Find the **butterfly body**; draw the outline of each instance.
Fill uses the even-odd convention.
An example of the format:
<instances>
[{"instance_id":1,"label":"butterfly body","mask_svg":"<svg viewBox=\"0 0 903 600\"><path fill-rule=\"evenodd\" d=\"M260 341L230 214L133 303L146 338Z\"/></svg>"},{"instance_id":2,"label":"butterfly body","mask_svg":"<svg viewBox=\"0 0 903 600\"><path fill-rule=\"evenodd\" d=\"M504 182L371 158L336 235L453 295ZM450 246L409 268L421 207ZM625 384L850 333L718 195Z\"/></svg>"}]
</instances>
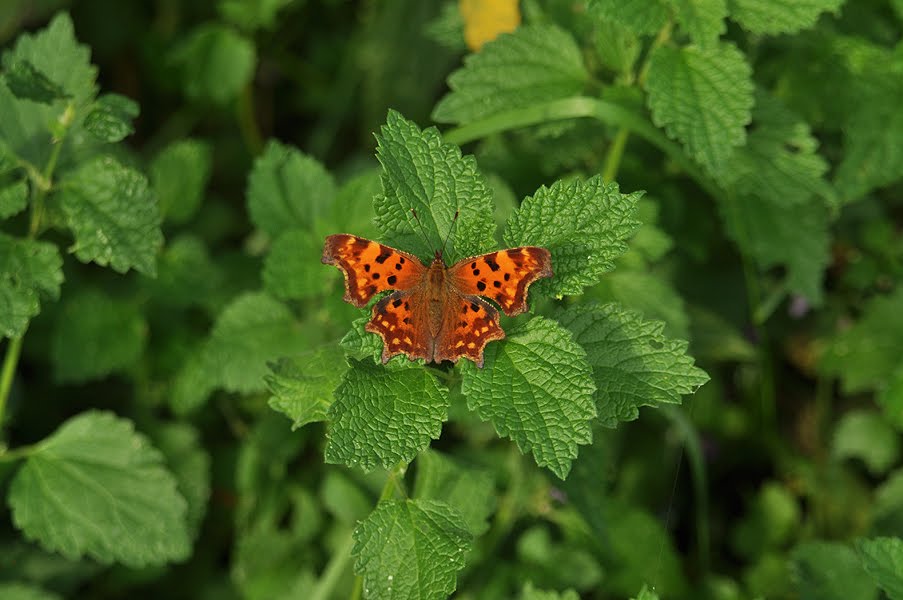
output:
<instances>
[{"instance_id":1,"label":"butterfly body","mask_svg":"<svg viewBox=\"0 0 903 600\"><path fill-rule=\"evenodd\" d=\"M428 267L412 255L375 242L347 234L335 234L326 238L322 262L337 266L345 276L345 300L359 307L365 306L374 295L385 290L396 290L374 304L366 330L380 335L384 343L382 358L384 362L396 354L405 354L411 359L421 358L429 362L456 361L463 356L482 366L484 346L490 341L502 339L505 335L499 324L498 311L479 296L485 296L498 303L505 313L512 316L525 311L527 288L536 278L552 276L550 254L545 248L527 247L504 250L462 260L447 268L439 252Z\"/></svg>"}]
</instances>

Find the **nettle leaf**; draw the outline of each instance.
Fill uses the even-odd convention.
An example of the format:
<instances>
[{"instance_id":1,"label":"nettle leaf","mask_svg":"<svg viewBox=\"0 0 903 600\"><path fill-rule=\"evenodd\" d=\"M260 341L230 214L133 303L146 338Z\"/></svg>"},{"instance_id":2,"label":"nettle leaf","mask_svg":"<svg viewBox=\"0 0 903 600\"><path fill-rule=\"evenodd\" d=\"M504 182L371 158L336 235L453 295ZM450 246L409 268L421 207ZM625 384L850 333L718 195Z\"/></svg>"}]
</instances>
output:
<instances>
[{"instance_id":1,"label":"nettle leaf","mask_svg":"<svg viewBox=\"0 0 903 600\"><path fill-rule=\"evenodd\" d=\"M328 215L336 193L336 186L333 177L317 160L300 152L295 148L272 140L261 155L256 159L248 181L247 195L249 212L254 225L274 238L287 231L294 229L311 230L317 223Z\"/></svg>"},{"instance_id":2,"label":"nettle leaf","mask_svg":"<svg viewBox=\"0 0 903 600\"><path fill-rule=\"evenodd\" d=\"M861 539L856 542L856 548L863 567L875 582L888 596L892 600L903 600L903 548L903 539L888 537L879 537L870 539Z\"/></svg>"},{"instance_id":3,"label":"nettle leaf","mask_svg":"<svg viewBox=\"0 0 903 600\"><path fill-rule=\"evenodd\" d=\"M60 287L63 280L62 259L55 245L48 243L31 240L19 239L0 233L0 334L8 338L18 337L24 333L29 320L40 312L40 298L58 299Z\"/></svg>"},{"instance_id":4,"label":"nettle leaf","mask_svg":"<svg viewBox=\"0 0 903 600\"><path fill-rule=\"evenodd\" d=\"M119 142L134 132L133 120L139 115L140 107L136 102L124 96L117 94L106 94L98 98L90 112L85 116L84 123L85 129L99 140L111 143Z\"/></svg>"},{"instance_id":5,"label":"nettle leaf","mask_svg":"<svg viewBox=\"0 0 903 600\"><path fill-rule=\"evenodd\" d=\"M844 393L856 393L879 387L888 381L901 364L900 358L903 354L903 316L899 309L903 304L903 287L892 294L874 298L865 306L860 320L850 328L837 334L832 341L819 362L820 370L826 375L840 377Z\"/></svg>"},{"instance_id":6,"label":"nettle leaf","mask_svg":"<svg viewBox=\"0 0 903 600\"><path fill-rule=\"evenodd\" d=\"M596 389L584 350L575 342L569 332L552 320L536 317L509 332L502 342L488 345L484 353L485 367L480 369L468 361L462 367L462 393L467 397L468 407L476 411L483 420L491 421L499 435L512 438L523 453L532 452L538 466L546 466L562 480L566 477L580 445L592 443L590 421L597 415L592 396Z\"/></svg>"},{"instance_id":7,"label":"nettle leaf","mask_svg":"<svg viewBox=\"0 0 903 600\"><path fill-rule=\"evenodd\" d=\"M176 223L185 223L196 213L202 201L210 175L212 159L210 146L202 141L191 139L181 139L164 148L153 160L149 169L149 175L152 186L157 195L160 212L166 221Z\"/></svg>"},{"instance_id":8,"label":"nettle leaf","mask_svg":"<svg viewBox=\"0 0 903 600\"><path fill-rule=\"evenodd\" d=\"M379 336L366 331L365 327L370 318L369 316L365 316L353 321L351 330L344 336L340 342L341 347L353 358L362 359L370 358L377 362L381 362L381 356L383 348L383 344ZM398 364L402 362L402 358L393 358L387 365Z\"/></svg>"},{"instance_id":9,"label":"nettle leaf","mask_svg":"<svg viewBox=\"0 0 903 600\"><path fill-rule=\"evenodd\" d=\"M341 382L344 374L345 356L340 346L331 345L291 358L283 358L276 362L270 364L271 373L264 378L271 395L268 403L271 408L284 414L292 421L292 428L296 429L312 422L326 421L329 408L333 402L333 393Z\"/></svg>"},{"instance_id":10,"label":"nettle leaf","mask_svg":"<svg viewBox=\"0 0 903 600\"><path fill-rule=\"evenodd\" d=\"M28 185L25 180L21 180L0 189L0 219L5 219L18 213L25 209L28 204Z\"/></svg>"},{"instance_id":11,"label":"nettle leaf","mask_svg":"<svg viewBox=\"0 0 903 600\"><path fill-rule=\"evenodd\" d=\"M693 41L703 49L708 49L716 46L718 38L726 31L725 18L728 13L726 0L673 0L677 9L677 20L681 27L690 37Z\"/></svg>"},{"instance_id":12,"label":"nettle leaf","mask_svg":"<svg viewBox=\"0 0 903 600\"><path fill-rule=\"evenodd\" d=\"M163 243L159 214L154 197L143 174L121 164L111 157L99 157L83 164L63 178L57 193L75 239L72 249L79 260L111 267L122 274L132 268L151 276L156 274L156 255Z\"/></svg>"},{"instance_id":13,"label":"nettle leaf","mask_svg":"<svg viewBox=\"0 0 903 600\"><path fill-rule=\"evenodd\" d=\"M664 323L656 321L644 321L641 314L611 304L602 306L585 305L572 307L559 314L558 321L573 333L575 341L585 349L597 388L595 399L601 425L614 428L619 422L637 419L640 406L657 406L665 403L680 404L682 395L693 393L710 379L705 372L694 365L693 358L686 354L687 341L667 339L663 333Z\"/></svg>"},{"instance_id":14,"label":"nettle leaf","mask_svg":"<svg viewBox=\"0 0 903 600\"><path fill-rule=\"evenodd\" d=\"M449 123L466 123L501 112L579 94L584 88L589 77L584 65L580 50L570 33L552 24L521 26L509 34L504 34L486 45L478 52L467 56L464 67L452 73L448 80L451 91L436 105L432 116L435 121Z\"/></svg>"},{"instance_id":15,"label":"nettle leaf","mask_svg":"<svg viewBox=\"0 0 903 600\"><path fill-rule=\"evenodd\" d=\"M325 454L327 462L359 466L365 471L370 471L379 466L389 468L401 461L408 463L422 450L428 447L431 439L438 439L448 411L448 390L439 384L433 376L420 367L387 369L368 360L360 361L351 359L349 368L343 375L328 411L330 426Z\"/></svg>"},{"instance_id":16,"label":"nettle leaf","mask_svg":"<svg viewBox=\"0 0 903 600\"><path fill-rule=\"evenodd\" d=\"M139 306L135 303L110 297L98 290L86 289L67 299L59 314L53 334L51 354L55 379L62 383L79 383L103 377L115 371L121 371L133 366L142 356L147 339L147 325Z\"/></svg>"},{"instance_id":17,"label":"nettle leaf","mask_svg":"<svg viewBox=\"0 0 903 600\"><path fill-rule=\"evenodd\" d=\"M541 186L532 197L525 198L520 207L508 220L503 237L506 246L534 245L546 248L551 252L554 277L538 281L531 286L531 290L558 297L581 293L584 287L597 283L602 274L614 269L614 260L627 250L626 240L636 231L640 224L636 219L637 203L643 192L621 194L616 183L605 183L600 175L586 181L572 180L568 182L557 181L549 187Z\"/></svg>"},{"instance_id":18,"label":"nettle leaf","mask_svg":"<svg viewBox=\"0 0 903 600\"><path fill-rule=\"evenodd\" d=\"M659 275L644 270L638 271L620 269L605 277L588 295L589 298L597 299L604 303L615 302L638 311L650 319L660 320L665 322L665 332L669 337L688 338L690 329L690 319L687 313L684 299L668 280Z\"/></svg>"},{"instance_id":19,"label":"nettle leaf","mask_svg":"<svg viewBox=\"0 0 903 600\"><path fill-rule=\"evenodd\" d=\"M647 80L648 102L655 124L664 128L668 135L681 141L696 160L716 174L722 170L736 146L742 146L746 139L745 126L751 121L751 111L754 102L751 69L744 56L735 46L726 43L706 50L693 46L678 48L663 46L656 49L651 56Z\"/></svg>"},{"instance_id":20,"label":"nettle leaf","mask_svg":"<svg viewBox=\"0 0 903 600\"><path fill-rule=\"evenodd\" d=\"M234 100L253 78L257 63L256 49L252 42L231 28L220 24L208 23L196 28L173 52L172 59L181 70L182 88L191 100L224 104Z\"/></svg>"},{"instance_id":21,"label":"nettle leaf","mask_svg":"<svg viewBox=\"0 0 903 600\"><path fill-rule=\"evenodd\" d=\"M374 200L377 227L383 232L387 243L424 257L432 258L452 229L454 234L448 241L444 254L447 264L491 250L495 246L492 195L485 180L479 172L473 155L463 156L457 146L442 141L437 129L433 127L422 130L395 111L390 111L378 137L377 156L383 168L382 179L383 193ZM421 239L421 227L425 232L427 240ZM416 211L416 218L411 212L412 208Z\"/></svg>"},{"instance_id":22,"label":"nettle leaf","mask_svg":"<svg viewBox=\"0 0 903 600\"><path fill-rule=\"evenodd\" d=\"M730 4L730 16L746 30L758 34L769 34L794 33L813 26L821 14L825 12L836 13L846 0L727 0Z\"/></svg>"},{"instance_id":23,"label":"nettle leaf","mask_svg":"<svg viewBox=\"0 0 903 600\"><path fill-rule=\"evenodd\" d=\"M355 572L363 576L364 596L369 599L418 600L442 599L449 596L456 588L456 573L465 566L464 559L472 544L472 535L460 525L462 517L452 508L442 502L419 500L383 501L354 531L354 545L352 551Z\"/></svg>"},{"instance_id":24,"label":"nettle leaf","mask_svg":"<svg viewBox=\"0 0 903 600\"><path fill-rule=\"evenodd\" d=\"M323 238L309 231L297 229L280 234L271 247L265 260L262 276L265 289L274 296L281 299L304 299L322 296L333 287L335 281L341 277L338 270L332 268L325 272L320 259L323 252Z\"/></svg>"},{"instance_id":25,"label":"nettle leaf","mask_svg":"<svg viewBox=\"0 0 903 600\"><path fill-rule=\"evenodd\" d=\"M668 0L590 0L588 6L589 12L607 20L616 22L639 34L648 34L655 33L663 27L669 18L671 8Z\"/></svg>"},{"instance_id":26,"label":"nettle leaf","mask_svg":"<svg viewBox=\"0 0 903 600\"><path fill-rule=\"evenodd\" d=\"M482 535L489 527L488 519L495 503L495 488L492 476L489 472L478 467L466 465L454 458L432 450L421 452L417 459L417 475L413 498L425 500L439 500L445 502L459 512L469 531L475 536Z\"/></svg>"},{"instance_id":27,"label":"nettle leaf","mask_svg":"<svg viewBox=\"0 0 903 600\"><path fill-rule=\"evenodd\" d=\"M4 80L10 91L18 98L45 104L49 104L56 100L63 99L69 97L62 86L51 80L27 60L16 60L12 54L3 54Z\"/></svg>"},{"instance_id":28,"label":"nettle leaf","mask_svg":"<svg viewBox=\"0 0 903 600\"><path fill-rule=\"evenodd\" d=\"M135 432L132 423L106 412L90 411L70 419L49 437L37 444L13 479L8 499L14 524L31 540L39 542L46 549L59 552L73 561L86 555L104 564L116 562L135 568L162 564L187 558L191 550L186 523L186 501L177 491L175 478L164 468L162 455L140 434Z\"/></svg>"},{"instance_id":29,"label":"nettle leaf","mask_svg":"<svg viewBox=\"0 0 903 600\"><path fill-rule=\"evenodd\" d=\"M792 555L793 562L792 567L800 592L806 592L802 597L823 600L847 600L853 598L865 600L874 600L877 596L877 590L858 560L854 551L845 545L834 542L813 541L801 544L794 549Z\"/></svg>"},{"instance_id":30,"label":"nettle leaf","mask_svg":"<svg viewBox=\"0 0 903 600\"><path fill-rule=\"evenodd\" d=\"M6 600L62 600L62 597L56 594L35 586L23 583L9 582L4 582L0 584L0 596Z\"/></svg>"}]
</instances>

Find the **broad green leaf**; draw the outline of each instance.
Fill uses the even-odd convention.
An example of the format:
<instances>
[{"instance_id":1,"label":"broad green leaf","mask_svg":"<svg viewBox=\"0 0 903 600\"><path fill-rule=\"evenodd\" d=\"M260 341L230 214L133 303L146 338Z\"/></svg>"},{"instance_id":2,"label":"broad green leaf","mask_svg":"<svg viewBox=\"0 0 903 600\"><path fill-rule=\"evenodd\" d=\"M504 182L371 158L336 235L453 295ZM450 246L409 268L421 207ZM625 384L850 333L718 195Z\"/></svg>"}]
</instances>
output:
<instances>
[{"instance_id":1,"label":"broad green leaf","mask_svg":"<svg viewBox=\"0 0 903 600\"><path fill-rule=\"evenodd\" d=\"M247 195L249 212L254 225L274 238L287 231L295 229L315 230L315 226L328 215L336 193L336 187L333 178L317 160L300 152L295 148L272 140L261 155L256 159L248 181Z\"/></svg>"},{"instance_id":2,"label":"broad green leaf","mask_svg":"<svg viewBox=\"0 0 903 600\"><path fill-rule=\"evenodd\" d=\"M495 504L495 488L493 478L489 472L476 466L467 465L453 457L428 449L417 456L417 476L413 494L413 498L421 500L441 500L459 512L469 531L475 536L479 536L489 528L488 518Z\"/></svg>"},{"instance_id":3,"label":"broad green leaf","mask_svg":"<svg viewBox=\"0 0 903 600\"><path fill-rule=\"evenodd\" d=\"M620 24L639 34L650 34L655 33L664 26L670 15L670 0L589 0L588 7L589 13Z\"/></svg>"},{"instance_id":4,"label":"broad green leaf","mask_svg":"<svg viewBox=\"0 0 903 600\"><path fill-rule=\"evenodd\" d=\"M275 297L286 300L298 300L323 296L341 276L338 270L333 268L326 269L320 260L323 252L323 238L308 231L297 229L284 232L275 240L265 260L262 276L265 289Z\"/></svg>"},{"instance_id":5,"label":"broad green leaf","mask_svg":"<svg viewBox=\"0 0 903 600\"><path fill-rule=\"evenodd\" d=\"M530 290L558 297L581 293L584 287L597 283L602 274L614 269L614 260L627 250L626 240L635 232L640 223L636 219L637 203L643 192L621 194L616 183L604 183L601 176L595 176L585 181L573 180L569 182L557 181L549 187L541 186L532 197L525 198L517 212L509 218L503 237L506 246L534 245L546 248L551 252L554 277L536 282Z\"/></svg>"},{"instance_id":6,"label":"broad green leaf","mask_svg":"<svg viewBox=\"0 0 903 600\"><path fill-rule=\"evenodd\" d=\"M899 431L903 431L903 359L900 364L890 376L885 385L881 387L875 401L883 410L884 417L888 423L895 427Z\"/></svg>"},{"instance_id":7,"label":"broad green leaf","mask_svg":"<svg viewBox=\"0 0 903 600\"><path fill-rule=\"evenodd\" d=\"M860 559L865 570L877 584L888 596L890 600L903 600L903 538L879 537L870 539L862 539L856 542L856 548Z\"/></svg>"},{"instance_id":8,"label":"broad green leaf","mask_svg":"<svg viewBox=\"0 0 903 600\"><path fill-rule=\"evenodd\" d=\"M874 298L864 306L861 318L851 327L835 335L820 361L820 369L824 374L840 378L845 393L854 393L881 387L886 384L899 366L903 350L903 314L899 309L903 304L903 286L894 293Z\"/></svg>"},{"instance_id":9,"label":"broad green leaf","mask_svg":"<svg viewBox=\"0 0 903 600\"><path fill-rule=\"evenodd\" d=\"M821 14L825 12L836 13L846 0L728 0L730 7L730 16L746 30L758 34L769 34L794 33L813 26Z\"/></svg>"},{"instance_id":10,"label":"broad green leaf","mask_svg":"<svg viewBox=\"0 0 903 600\"><path fill-rule=\"evenodd\" d=\"M522 26L488 43L478 52L467 56L464 67L452 73L448 80L451 92L438 103L432 115L435 121L447 123L467 123L505 111L529 106L556 99L578 95L584 88L589 76L584 66L580 50L570 33L550 24Z\"/></svg>"},{"instance_id":11,"label":"broad green leaf","mask_svg":"<svg viewBox=\"0 0 903 600\"><path fill-rule=\"evenodd\" d=\"M5 219L18 213L25 209L28 204L28 185L25 180L21 180L0 189L0 219Z\"/></svg>"},{"instance_id":12,"label":"broad green leaf","mask_svg":"<svg viewBox=\"0 0 903 600\"><path fill-rule=\"evenodd\" d=\"M207 358L201 350L190 356L176 376L171 386L169 404L175 414L181 416L192 414L203 406L209 395L217 386L214 376L206 367Z\"/></svg>"},{"instance_id":13,"label":"broad green leaf","mask_svg":"<svg viewBox=\"0 0 903 600\"><path fill-rule=\"evenodd\" d=\"M29 584L13 582L4 582L0 584L0 598L7 600L61 600L61 597L56 594L35 586Z\"/></svg>"},{"instance_id":14,"label":"broad green leaf","mask_svg":"<svg viewBox=\"0 0 903 600\"><path fill-rule=\"evenodd\" d=\"M509 332L505 340L487 345L484 354L484 366L481 370L469 361L462 366L462 393L467 397L468 407L478 412L481 419L491 421L499 435L512 438L523 453L532 452L538 466L546 466L561 479L566 478L580 445L592 443L590 422L597 414L592 400L595 388L585 352L573 339L569 332L550 319L536 317Z\"/></svg>"},{"instance_id":15,"label":"broad green leaf","mask_svg":"<svg viewBox=\"0 0 903 600\"><path fill-rule=\"evenodd\" d=\"M62 86L51 80L27 60L15 60L12 54L3 54L3 77L8 88L17 98L45 104L49 104L56 100L63 99L69 97Z\"/></svg>"},{"instance_id":16,"label":"broad green leaf","mask_svg":"<svg viewBox=\"0 0 903 600\"><path fill-rule=\"evenodd\" d=\"M147 324L137 304L123 299L110 297L99 290L83 289L66 300L58 316L53 334L51 354L55 379L62 383L78 383L101 378L113 372L126 370L134 366L141 357L147 341Z\"/></svg>"},{"instance_id":17,"label":"broad green leaf","mask_svg":"<svg viewBox=\"0 0 903 600\"><path fill-rule=\"evenodd\" d=\"M751 69L744 56L735 46L726 43L706 50L693 46L678 48L663 46L653 51L650 61L646 85L649 105L655 124L664 128L668 135L682 142L691 156L713 173L720 173L730 158L735 147L743 145L746 140L745 126L750 122L754 102Z\"/></svg>"},{"instance_id":18,"label":"broad green leaf","mask_svg":"<svg viewBox=\"0 0 903 600\"><path fill-rule=\"evenodd\" d=\"M792 551L792 568L801 600L848 600L854 598L864 600L874 600L877 596L877 590L857 558L855 552L845 545L833 542L814 541L801 544Z\"/></svg>"},{"instance_id":19,"label":"broad green leaf","mask_svg":"<svg viewBox=\"0 0 903 600\"><path fill-rule=\"evenodd\" d=\"M580 600L580 596L576 591L569 589L562 592L543 590L535 588L532 582L528 581L522 588L519 596L519 600Z\"/></svg>"},{"instance_id":20,"label":"broad green leaf","mask_svg":"<svg viewBox=\"0 0 903 600\"><path fill-rule=\"evenodd\" d=\"M272 395L269 400L269 406L292 420L292 428L296 429L312 422L326 420L329 408L333 402L333 393L341 382L345 371L344 353L340 347L335 345L329 345L293 358L282 358L278 362L270 364L271 373L265 377L266 384Z\"/></svg>"},{"instance_id":21,"label":"broad green leaf","mask_svg":"<svg viewBox=\"0 0 903 600\"><path fill-rule=\"evenodd\" d=\"M58 300L60 287L63 280L62 260L55 245L49 243L16 238L0 233L0 335L12 338L23 334L30 319L40 313L40 298Z\"/></svg>"},{"instance_id":22,"label":"broad green leaf","mask_svg":"<svg viewBox=\"0 0 903 600\"><path fill-rule=\"evenodd\" d=\"M585 349L597 390L595 394L596 406L601 424L607 427L615 427L619 422L637 419L640 406L657 406L664 403L680 404L682 395L693 393L710 379L705 372L694 365L693 357L686 355L688 342L666 338L663 334L664 323L657 321L645 321L638 313L626 310L614 304L600 306L586 305L570 307L559 315L559 322L573 333L575 341Z\"/></svg>"},{"instance_id":23,"label":"broad green leaf","mask_svg":"<svg viewBox=\"0 0 903 600\"><path fill-rule=\"evenodd\" d=\"M355 572L363 576L364 597L373 600L389 599L398 600L419 600L444 599L456 589L456 573L465 566L464 559L472 544L472 535L460 525L461 516L452 508L442 502L418 500L394 501L383 501L354 531L354 545L352 551Z\"/></svg>"},{"instance_id":24,"label":"broad green leaf","mask_svg":"<svg viewBox=\"0 0 903 600\"><path fill-rule=\"evenodd\" d=\"M136 433L131 422L106 412L89 411L72 418L49 437L38 443L13 479L8 499L14 524L30 539L73 560L86 555L103 564L118 562L133 568L162 564L187 558L191 551L186 522L186 502L178 492L175 478L164 468L162 455L140 434Z\"/></svg>"},{"instance_id":25,"label":"broad green leaf","mask_svg":"<svg viewBox=\"0 0 903 600\"><path fill-rule=\"evenodd\" d=\"M443 142L435 127L422 130L395 111L390 110L378 136L377 156L383 168L382 179L383 193L374 200L377 227L382 231L387 243L425 258L431 258L451 232L444 254L446 264L491 250L495 244L492 199L491 190L478 170L474 156L463 156L457 146Z\"/></svg>"},{"instance_id":26,"label":"broad green leaf","mask_svg":"<svg viewBox=\"0 0 903 600\"><path fill-rule=\"evenodd\" d=\"M351 526L355 525L369 515L374 508L372 499L355 481L350 478L348 473L335 469L329 469L326 473L319 490L319 499L325 511L331 515L339 522Z\"/></svg>"},{"instance_id":27,"label":"broad green leaf","mask_svg":"<svg viewBox=\"0 0 903 600\"><path fill-rule=\"evenodd\" d=\"M683 298L677 290L667 281L661 277L649 272L624 270L619 270L607 275L598 285L588 292L587 297L601 301L602 303L615 302L638 311L647 319L661 320L665 322L665 333L670 337L688 339L690 321Z\"/></svg>"},{"instance_id":28,"label":"broad green leaf","mask_svg":"<svg viewBox=\"0 0 903 600\"><path fill-rule=\"evenodd\" d=\"M169 423L151 428L149 435L164 457L169 468L176 480L178 492L185 498L187 504L186 523L189 534L193 539L197 537L207 508L211 490L211 457L201 444L198 430L186 423Z\"/></svg>"},{"instance_id":29,"label":"broad green leaf","mask_svg":"<svg viewBox=\"0 0 903 600\"><path fill-rule=\"evenodd\" d=\"M350 364L334 394L334 400L328 411L330 426L325 454L327 462L358 466L365 471L370 471L379 466L389 468L402 461L410 463L419 452L428 447L431 439L439 439L442 423L447 419L448 393L424 368L414 367L389 369L366 360L362 361L351 359Z\"/></svg>"},{"instance_id":30,"label":"broad green leaf","mask_svg":"<svg viewBox=\"0 0 903 600\"><path fill-rule=\"evenodd\" d=\"M732 544L737 554L751 561L766 554L769 550L778 549L787 543L798 528L800 521L800 509L796 499L783 485L775 482L766 482L759 490L745 514L734 529L732 535Z\"/></svg>"},{"instance_id":31,"label":"broad green leaf","mask_svg":"<svg viewBox=\"0 0 903 600\"><path fill-rule=\"evenodd\" d=\"M897 461L900 454L900 444L899 437L890 424L877 412L861 410L847 413L840 420L835 429L832 446L832 453L839 458L857 458L863 461L871 473L876 476L884 475Z\"/></svg>"},{"instance_id":32,"label":"broad green leaf","mask_svg":"<svg viewBox=\"0 0 903 600\"><path fill-rule=\"evenodd\" d=\"M87 131L102 141L112 143L118 142L134 132L133 120L138 116L140 109L137 103L127 97L116 94L106 94L99 97L91 110L85 118L84 125Z\"/></svg>"},{"instance_id":33,"label":"broad green leaf","mask_svg":"<svg viewBox=\"0 0 903 600\"><path fill-rule=\"evenodd\" d=\"M725 32L726 28L724 20L728 13L726 0L672 0L677 8L677 20L680 26L690 37L695 43L703 49L708 49L716 45L719 37Z\"/></svg>"},{"instance_id":34,"label":"broad green leaf","mask_svg":"<svg viewBox=\"0 0 903 600\"><path fill-rule=\"evenodd\" d=\"M225 104L236 99L240 93L253 79L257 61L256 51L252 42L229 27L211 22L207 22L192 31L190 35L173 51L172 60L180 68L182 83L181 87L191 100L219 104Z\"/></svg>"},{"instance_id":35,"label":"broad green leaf","mask_svg":"<svg viewBox=\"0 0 903 600\"><path fill-rule=\"evenodd\" d=\"M351 330L344 336L340 342L341 347L352 357L357 359L361 359L371 358L375 361L380 361L383 345L382 341L378 335L366 331L365 326L371 317L367 316L353 321ZM393 358L388 364L399 364L404 359L400 358Z\"/></svg>"},{"instance_id":36,"label":"broad green leaf","mask_svg":"<svg viewBox=\"0 0 903 600\"><path fill-rule=\"evenodd\" d=\"M124 273L132 268L151 276L156 274L156 255L163 242L159 214L154 196L144 175L137 171L122 165L111 157L98 157L83 164L64 178L57 193L70 228L75 236L75 243L71 249L82 262L94 262L102 266L110 266L117 272Z\"/></svg>"},{"instance_id":37,"label":"broad green leaf","mask_svg":"<svg viewBox=\"0 0 903 600\"><path fill-rule=\"evenodd\" d=\"M222 269L213 262L203 242L198 238L188 234L184 234L170 241L159 257L157 278L146 281L147 287L153 292L155 301L162 305L178 307L201 306L212 310L216 305L217 293L223 285L225 276Z\"/></svg>"},{"instance_id":38,"label":"broad green leaf","mask_svg":"<svg viewBox=\"0 0 903 600\"><path fill-rule=\"evenodd\" d=\"M194 216L202 202L210 175L212 158L210 146L202 141L191 139L181 139L164 148L153 160L149 169L149 177L153 188L157 196L161 214L166 221L177 223L184 223Z\"/></svg>"},{"instance_id":39,"label":"broad green leaf","mask_svg":"<svg viewBox=\"0 0 903 600\"><path fill-rule=\"evenodd\" d=\"M278 12L296 2L296 0L220 0L218 4L218 12L225 20L243 29L251 31L259 29L271 29L276 27Z\"/></svg>"}]
</instances>

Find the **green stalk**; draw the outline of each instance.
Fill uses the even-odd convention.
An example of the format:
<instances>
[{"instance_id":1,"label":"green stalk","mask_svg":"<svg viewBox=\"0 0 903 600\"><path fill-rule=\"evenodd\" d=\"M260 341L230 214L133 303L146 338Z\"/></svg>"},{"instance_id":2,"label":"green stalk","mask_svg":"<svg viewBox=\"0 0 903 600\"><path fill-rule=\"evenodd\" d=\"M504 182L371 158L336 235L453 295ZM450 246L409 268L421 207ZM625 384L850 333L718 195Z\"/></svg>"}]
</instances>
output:
<instances>
[{"instance_id":1,"label":"green stalk","mask_svg":"<svg viewBox=\"0 0 903 600\"><path fill-rule=\"evenodd\" d=\"M333 590L338 583L340 578L347 568L351 558L351 553L354 541L350 531L346 539L342 544L333 554L318 582L309 597L312 600L327 600L333 596Z\"/></svg>"},{"instance_id":2,"label":"green stalk","mask_svg":"<svg viewBox=\"0 0 903 600\"><path fill-rule=\"evenodd\" d=\"M4 424L6 403L11 388L25 333L9 341L0 374L0 432Z\"/></svg>"},{"instance_id":3,"label":"green stalk","mask_svg":"<svg viewBox=\"0 0 903 600\"><path fill-rule=\"evenodd\" d=\"M252 83L248 83L244 88L238 99L237 108L237 118L242 136L252 156L257 156L262 152L264 145L262 135L257 125L254 110L254 96Z\"/></svg>"},{"instance_id":4,"label":"green stalk","mask_svg":"<svg viewBox=\"0 0 903 600\"><path fill-rule=\"evenodd\" d=\"M603 181L608 182L614 181L616 175L618 171L623 154L630 132L626 127L622 127L618 132L610 145L606 155L602 172Z\"/></svg>"}]
</instances>

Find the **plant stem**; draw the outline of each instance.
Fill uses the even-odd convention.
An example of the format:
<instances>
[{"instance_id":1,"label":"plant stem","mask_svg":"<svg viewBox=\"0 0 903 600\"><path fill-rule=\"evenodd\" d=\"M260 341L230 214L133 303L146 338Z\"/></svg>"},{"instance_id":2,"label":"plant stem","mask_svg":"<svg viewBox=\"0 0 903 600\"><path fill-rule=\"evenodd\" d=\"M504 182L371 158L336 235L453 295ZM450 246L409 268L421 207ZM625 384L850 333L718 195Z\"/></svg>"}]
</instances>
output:
<instances>
[{"instance_id":1,"label":"plant stem","mask_svg":"<svg viewBox=\"0 0 903 600\"><path fill-rule=\"evenodd\" d=\"M252 156L256 156L260 154L263 149L264 145L263 139L256 122L254 107L253 83L249 83L244 88L238 99L237 110L237 116L242 136Z\"/></svg>"},{"instance_id":2,"label":"plant stem","mask_svg":"<svg viewBox=\"0 0 903 600\"><path fill-rule=\"evenodd\" d=\"M628 128L622 127L617 133L609 146L604 163L602 174L603 182L613 182L618 171L623 154L630 132Z\"/></svg>"},{"instance_id":3,"label":"plant stem","mask_svg":"<svg viewBox=\"0 0 903 600\"><path fill-rule=\"evenodd\" d=\"M312 600L327 600L333 596L333 591L341 576L345 571L351 558L351 554L354 540L350 531L342 544L333 554L318 582L309 597Z\"/></svg>"},{"instance_id":4,"label":"plant stem","mask_svg":"<svg viewBox=\"0 0 903 600\"><path fill-rule=\"evenodd\" d=\"M6 404L11 388L18 360L20 355L24 337L24 331L23 334L10 340L8 343L0 375L0 432L2 429L5 418L5 410Z\"/></svg>"}]
</instances>

